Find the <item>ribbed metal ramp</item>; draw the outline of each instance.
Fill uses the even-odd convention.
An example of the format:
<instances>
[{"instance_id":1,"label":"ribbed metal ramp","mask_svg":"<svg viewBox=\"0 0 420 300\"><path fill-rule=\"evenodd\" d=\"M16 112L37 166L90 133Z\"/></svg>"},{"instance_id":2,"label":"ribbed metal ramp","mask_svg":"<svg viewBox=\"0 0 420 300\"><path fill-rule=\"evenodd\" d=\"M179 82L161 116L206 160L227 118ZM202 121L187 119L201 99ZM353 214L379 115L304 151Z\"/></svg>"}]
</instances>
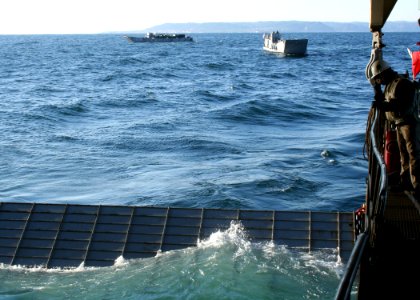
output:
<instances>
[{"instance_id":1,"label":"ribbed metal ramp","mask_svg":"<svg viewBox=\"0 0 420 300\"><path fill-rule=\"evenodd\" d=\"M38 266L46 268L66 268L79 267L83 262L85 266L111 266L118 257L122 256L126 259L153 257L160 251L167 251L196 246L198 241L206 238L216 231L228 229L232 221L240 221L249 237L254 242L270 241L305 251L311 251L323 249L338 249L341 259L346 262L352 250L354 242L354 214L350 212L270 211L206 209L90 205L1 202L0 207L0 262L5 265Z\"/></svg>"}]
</instances>

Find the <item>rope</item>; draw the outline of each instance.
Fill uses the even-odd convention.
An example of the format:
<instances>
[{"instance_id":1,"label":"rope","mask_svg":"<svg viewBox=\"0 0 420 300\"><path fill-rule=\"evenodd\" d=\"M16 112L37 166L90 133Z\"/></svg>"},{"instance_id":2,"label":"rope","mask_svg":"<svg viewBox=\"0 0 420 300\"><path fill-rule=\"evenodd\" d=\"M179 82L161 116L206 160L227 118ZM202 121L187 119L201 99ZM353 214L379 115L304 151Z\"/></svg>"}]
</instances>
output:
<instances>
[{"instance_id":1,"label":"rope","mask_svg":"<svg viewBox=\"0 0 420 300\"><path fill-rule=\"evenodd\" d=\"M376 108L372 107L371 108L368 115L366 127L365 138L365 142L363 148L363 157L367 160L368 160L367 155L367 149L370 149L370 141L369 134L372 124L371 120L375 114L375 109Z\"/></svg>"}]
</instances>

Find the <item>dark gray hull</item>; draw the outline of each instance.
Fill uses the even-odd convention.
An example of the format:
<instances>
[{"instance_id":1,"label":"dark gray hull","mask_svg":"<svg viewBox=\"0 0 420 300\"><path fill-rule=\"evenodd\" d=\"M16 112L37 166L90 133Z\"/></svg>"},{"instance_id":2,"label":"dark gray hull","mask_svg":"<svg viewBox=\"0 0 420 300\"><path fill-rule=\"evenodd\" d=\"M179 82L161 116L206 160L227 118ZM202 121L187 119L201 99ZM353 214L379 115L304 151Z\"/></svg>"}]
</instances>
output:
<instances>
[{"instance_id":1,"label":"dark gray hull","mask_svg":"<svg viewBox=\"0 0 420 300\"><path fill-rule=\"evenodd\" d=\"M191 37L179 38L155 38L139 37L125 36L125 37L129 42L134 43L163 43L182 42L193 42L193 40Z\"/></svg>"}]
</instances>

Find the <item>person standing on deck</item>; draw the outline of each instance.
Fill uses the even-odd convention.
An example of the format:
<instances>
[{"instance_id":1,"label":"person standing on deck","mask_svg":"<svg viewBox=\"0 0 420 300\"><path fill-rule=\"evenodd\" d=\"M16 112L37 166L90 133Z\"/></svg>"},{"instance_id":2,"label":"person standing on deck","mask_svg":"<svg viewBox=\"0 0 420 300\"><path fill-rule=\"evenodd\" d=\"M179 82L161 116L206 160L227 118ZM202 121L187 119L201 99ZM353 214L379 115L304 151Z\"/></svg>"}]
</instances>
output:
<instances>
[{"instance_id":1,"label":"person standing on deck","mask_svg":"<svg viewBox=\"0 0 420 300\"><path fill-rule=\"evenodd\" d=\"M387 120L396 126L398 144L400 153L401 169L400 175L402 187L407 190L414 191L414 195L419 202L420 200L420 141L420 123L415 116L414 107L415 87L414 83L405 77L400 75L391 68L388 63L382 60L377 60L371 66L372 78L377 85L385 85L384 93L379 89L375 94L374 106L384 110Z\"/></svg>"}]
</instances>

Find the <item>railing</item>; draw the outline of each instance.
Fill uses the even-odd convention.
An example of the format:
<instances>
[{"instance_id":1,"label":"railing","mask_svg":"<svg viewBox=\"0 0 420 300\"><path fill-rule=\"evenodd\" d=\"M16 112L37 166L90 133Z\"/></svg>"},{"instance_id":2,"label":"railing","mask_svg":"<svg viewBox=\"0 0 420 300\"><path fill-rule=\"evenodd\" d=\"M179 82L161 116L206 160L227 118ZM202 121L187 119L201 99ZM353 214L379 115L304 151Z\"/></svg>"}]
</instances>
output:
<instances>
[{"instance_id":1,"label":"railing","mask_svg":"<svg viewBox=\"0 0 420 300\"><path fill-rule=\"evenodd\" d=\"M346 267L346 270L340 282L340 284L337 290L336 299L344 300L345 299L350 299L351 290L359 268L364 251L365 251L368 238L368 232L365 231L357 237L357 239L349 260Z\"/></svg>"},{"instance_id":2,"label":"railing","mask_svg":"<svg viewBox=\"0 0 420 300\"><path fill-rule=\"evenodd\" d=\"M382 157L384 143L383 138L385 120L381 111L371 109L374 114L373 119L369 117L368 122L369 130L367 131L368 137L367 143L368 161L368 177L367 181L365 226L364 232L357 236L356 242L346 267L345 271L338 287L335 299L340 300L350 299L351 290L352 290L356 276L359 270L362 258L365 254L367 249L367 245L374 246L376 233L382 223L387 197L387 177L386 166Z\"/></svg>"}]
</instances>

